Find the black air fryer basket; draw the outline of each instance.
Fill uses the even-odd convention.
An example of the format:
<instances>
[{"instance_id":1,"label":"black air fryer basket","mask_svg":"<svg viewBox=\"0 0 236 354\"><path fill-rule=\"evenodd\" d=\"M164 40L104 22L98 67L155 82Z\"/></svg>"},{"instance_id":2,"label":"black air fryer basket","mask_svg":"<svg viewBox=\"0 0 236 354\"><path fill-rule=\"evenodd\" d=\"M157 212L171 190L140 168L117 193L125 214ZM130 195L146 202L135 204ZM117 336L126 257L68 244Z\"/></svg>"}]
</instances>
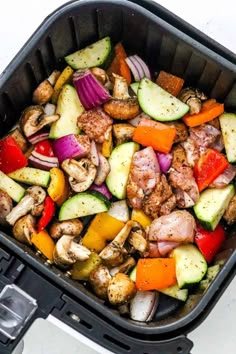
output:
<instances>
[{"instance_id":1,"label":"black air fryer basket","mask_svg":"<svg viewBox=\"0 0 236 354\"><path fill-rule=\"evenodd\" d=\"M4 135L17 121L23 108L30 104L32 92L40 82L44 79L56 68L61 68L65 65L63 60L64 56L97 40L109 35L114 43L122 41L129 54L139 53L153 70L165 70L184 78L187 84L199 87L208 95L224 102L228 111L234 111L236 107L236 59L234 54L222 47L157 4L145 0L87 1L82 0L68 3L59 8L45 20L5 70L0 78L0 136ZM10 353L16 345L34 319L38 317L46 318L50 313L96 342L116 353L156 353L165 354L190 353L192 342L186 338L187 333L200 324L214 306L235 275L236 254L235 249L229 250L227 260L218 275L204 295L199 294L192 297L190 302L180 307L163 296L163 305L159 312L159 316L149 324L135 322L122 317L114 310L108 307L81 284L72 280L57 268L49 265L29 247L24 246L2 231L0 235L0 290L9 284L15 284L37 300L38 309L17 338L13 341L0 334L0 354ZM171 307L176 311L168 317Z\"/></svg>"}]
</instances>

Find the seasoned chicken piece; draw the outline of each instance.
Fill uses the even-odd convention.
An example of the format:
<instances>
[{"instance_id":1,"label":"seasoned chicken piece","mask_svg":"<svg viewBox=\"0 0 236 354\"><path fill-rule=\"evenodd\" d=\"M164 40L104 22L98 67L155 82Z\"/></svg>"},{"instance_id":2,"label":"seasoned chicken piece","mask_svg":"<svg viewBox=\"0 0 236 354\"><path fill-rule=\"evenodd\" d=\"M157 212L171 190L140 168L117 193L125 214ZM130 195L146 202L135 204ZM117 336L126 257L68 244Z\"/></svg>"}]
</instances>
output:
<instances>
[{"instance_id":1,"label":"seasoned chicken piece","mask_svg":"<svg viewBox=\"0 0 236 354\"><path fill-rule=\"evenodd\" d=\"M172 191L171 187L168 183L166 178L164 174L163 176L162 174L160 182L158 183L153 191L150 195L145 196L142 202L142 208L145 214L153 218L156 218L161 215L165 215L170 213L175 207L176 205L175 198Z\"/></svg>"},{"instance_id":2,"label":"seasoned chicken piece","mask_svg":"<svg viewBox=\"0 0 236 354\"><path fill-rule=\"evenodd\" d=\"M225 187L235 178L236 174L236 170L235 166L231 165L230 165L208 186L211 188L223 188Z\"/></svg>"},{"instance_id":3,"label":"seasoned chicken piece","mask_svg":"<svg viewBox=\"0 0 236 354\"><path fill-rule=\"evenodd\" d=\"M188 163L186 154L184 148L180 145L178 145L173 148L172 152L173 158L168 180L170 184L173 188L174 193L176 197L176 202L179 208L185 208L192 207L197 201L199 197L199 193L197 185L193 175L193 171L191 167Z\"/></svg>"},{"instance_id":4,"label":"seasoned chicken piece","mask_svg":"<svg viewBox=\"0 0 236 354\"><path fill-rule=\"evenodd\" d=\"M168 215L164 215L154 220L150 226L148 235L150 241L155 241L188 242L193 242L196 229L196 225L194 217L188 212L184 210L175 211Z\"/></svg>"},{"instance_id":5,"label":"seasoned chicken piece","mask_svg":"<svg viewBox=\"0 0 236 354\"><path fill-rule=\"evenodd\" d=\"M93 109L86 111L84 111L78 118L78 127L84 131L89 137L92 141L93 140L98 143L103 143L105 139L105 135L107 130L112 124L112 119L100 108L95 108L97 109Z\"/></svg>"},{"instance_id":6,"label":"seasoned chicken piece","mask_svg":"<svg viewBox=\"0 0 236 354\"><path fill-rule=\"evenodd\" d=\"M236 194L231 200L223 216L223 217L230 226L236 222Z\"/></svg>"},{"instance_id":7,"label":"seasoned chicken piece","mask_svg":"<svg viewBox=\"0 0 236 354\"><path fill-rule=\"evenodd\" d=\"M140 209L142 202L143 198L151 193L160 180L160 169L157 158L154 151L152 147L148 147L135 153L132 160L130 172L127 187L127 197L130 205L134 208Z\"/></svg>"},{"instance_id":8,"label":"seasoned chicken piece","mask_svg":"<svg viewBox=\"0 0 236 354\"><path fill-rule=\"evenodd\" d=\"M190 135L188 139L182 143L187 155L187 160L190 166L194 166L195 163L199 158L202 153L204 153L207 148L217 146L217 149L221 148L221 143L220 139L221 135L220 131L214 126L209 124L201 124L201 125L189 129Z\"/></svg>"},{"instance_id":9,"label":"seasoned chicken piece","mask_svg":"<svg viewBox=\"0 0 236 354\"><path fill-rule=\"evenodd\" d=\"M183 142L188 138L188 130L185 124L180 122L175 121L171 122L165 123L174 128L175 128L176 132L176 136L174 142L174 143Z\"/></svg>"}]
</instances>

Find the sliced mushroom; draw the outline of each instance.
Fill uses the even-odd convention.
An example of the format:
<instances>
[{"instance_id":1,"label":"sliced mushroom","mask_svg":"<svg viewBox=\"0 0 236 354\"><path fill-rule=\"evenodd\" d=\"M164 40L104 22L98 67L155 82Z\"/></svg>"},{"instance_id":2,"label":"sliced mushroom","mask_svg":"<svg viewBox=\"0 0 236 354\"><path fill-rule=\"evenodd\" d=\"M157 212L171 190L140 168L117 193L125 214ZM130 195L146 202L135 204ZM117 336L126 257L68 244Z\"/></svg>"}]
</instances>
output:
<instances>
[{"instance_id":1,"label":"sliced mushroom","mask_svg":"<svg viewBox=\"0 0 236 354\"><path fill-rule=\"evenodd\" d=\"M88 259L91 252L85 247L79 244L74 241L74 236L67 235L63 235L58 241L56 244L53 257L54 257L54 262L58 265L63 267L66 265L70 265L74 263L78 260L79 260L83 261Z\"/></svg>"},{"instance_id":2,"label":"sliced mushroom","mask_svg":"<svg viewBox=\"0 0 236 354\"><path fill-rule=\"evenodd\" d=\"M99 159L99 165L97 169L96 177L94 181L95 184L97 185L101 185L105 180L110 171L110 165L107 159L99 152L98 151Z\"/></svg>"},{"instance_id":3,"label":"sliced mushroom","mask_svg":"<svg viewBox=\"0 0 236 354\"><path fill-rule=\"evenodd\" d=\"M23 112L21 116L20 121L21 128L24 133L26 137L28 137L32 135L41 129L45 126L54 122L58 120L60 116L58 114L50 115L46 115L44 111L43 107L39 106L40 105L36 105L34 106L30 106L26 108Z\"/></svg>"},{"instance_id":4,"label":"sliced mushroom","mask_svg":"<svg viewBox=\"0 0 236 354\"><path fill-rule=\"evenodd\" d=\"M7 193L1 190L0 191L0 225L7 225L6 217L11 211L13 207L13 205L12 200Z\"/></svg>"},{"instance_id":5,"label":"sliced mushroom","mask_svg":"<svg viewBox=\"0 0 236 354\"><path fill-rule=\"evenodd\" d=\"M113 98L104 104L103 109L107 113L112 117L116 119L120 119L125 120L133 118L140 113L140 108L136 97L130 97L128 91L128 85L126 79L118 75L113 74L115 78L113 93Z\"/></svg>"},{"instance_id":6,"label":"sliced mushroom","mask_svg":"<svg viewBox=\"0 0 236 354\"><path fill-rule=\"evenodd\" d=\"M11 225L14 225L17 220L28 213L36 206L42 204L46 196L46 193L43 188L42 188L38 186L33 186L28 188L26 194L21 200L11 211L6 218L7 222Z\"/></svg>"},{"instance_id":7,"label":"sliced mushroom","mask_svg":"<svg viewBox=\"0 0 236 354\"><path fill-rule=\"evenodd\" d=\"M64 160L61 166L65 172L69 175L69 182L72 189L76 192L82 192L88 189L92 184L96 176L97 171L95 166L90 160L86 158L83 158L78 161L73 159L68 159Z\"/></svg>"},{"instance_id":8,"label":"sliced mushroom","mask_svg":"<svg viewBox=\"0 0 236 354\"><path fill-rule=\"evenodd\" d=\"M130 277L125 274L121 273L117 273L109 282L108 289L107 288L108 295L108 299L111 304L115 306L119 306L130 302L131 299L135 296L136 292L136 288L135 284L130 278Z\"/></svg>"},{"instance_id":9,"label":"sliced mushroom","mask_svg":"<svg viewBox=\"0 0 236 354\"><path fill-rule=\"evenodd\" d=\"M200 112L202 103L201 104L202 100L206 100L207 98L207 96L201 91L198 89L189 87L182 90L181 91L178 97L181 101L187 104L190 108L190 114L196 114Z\"/></svg>"},{"instance_id":10,"label":"sliced mushroom","mask_svg":"<svg viewBox=\"0 0 236 354\"><path fill-rule=\"evenodd\" d=\"M113 133L115 137L116 141L116 145L119 145L125 142L131 141L135 128L135 127L130 124L122 123L118 124L114 124L113 127Z\"/></svg>"},{"instance_id":11,"label":"sliced mushroom","mask_svg":"<svg viewBox=\"0 0 236 354\"><path fill-rule=\"evenodd\" d=\"M31 237L34 232L36 232L35 226L36 224L36 220L32 215L28 214L16 221L16 222L14 225L13 230L13 234L16 239L21 242L27 244L31 245Z\"/></svg>"},{"instance_id":12,"label":"sliced mushroom","mask_svg":"<svg viewBox=\"0 0 236 354\"><path fill-rule=\"evenodd\" d=\"M99 255L103 260L106 265L111 267L115 267L123 263L124 259L124 258L127 254L127 250L124 247L125 242L129 235L132 228L135 224L136 222L131 220L126 223L126 224L115 238L101 251Z\"/></svg>"},{"instance_id":13,"label":"sliced mushroom","mask_svg":"<svg viewBox=\"0 0 236 354\"><path fill-rule=\"evenodd\" d=\"M136 224L132 229L129 235L128 240L129 244L133 247L135 251L138 251L142 256L147 251L148 245L146 238L146 234L144 230L141 225L137 222L136 223Z\"/></svg>"},{"instance_id":14,"label":"sliced mushroom","mask_svg":"<svg viewBox=\"0 0 236 354\"><path fill-rule=\"evenodd\" d=\"M35 205L33 206L31 211L31 215L38 217L42 215L44 208L44 203L40 203L42 204Z\"/></svg>"},{"instance_id":15,"label":"sliced mushroom","mask_svg":"<svg viewBox=\"0 0 236 354\"><path fill-rule=\"evenodd\" d=\"M96 269L91 272L89 277L89 281L96 295L100 298L106 300L108 295L107 294L108 285L110 280L111 280L111 276L108 269L105 265L99 265Z\"/></svg>"},{"instance_id":16,"label":"sliced mushroom","mask_svg":"<svg viewBox=\"0 0 236 354\"><path fill-rule=\"evenodd\" d=\"M34 90L33 94L32 101L36 104L42 105L50 101L51 98L53 94L54 90L50 82L46 79L38 85L38 87Z\"/></svg>"},{"instance_id":17,"label":"sliced mushroom","mask_svg":"<svg viewBox=\"0 0 236 354\"><path fill-rule=\"evenodd\" d=\"M49 233L52 238L57 239L61 237L63 235L67 234L75 237L80 235L81 232L83 228L83 225L81 221L77 219L71 219L73 220L68 220L60 222L56 222L51 225Z\"/></svg>"},{"instance_id":18,"label":"sliced mushroom","mask_svg":"<svg viewBox=\"0 0 236 354\"><path fill-rule=\"evenodd\" d=\"M106 75L106 71L100 68L96 67L89 69L96 78L105 88L110 89L111 89L112 85L107 74Z\"/></svg>"},{"instance_id":19,"label":"sliced mushroom","mask_svg":"<svg viewBox=\"0 0 236 354\"><path fill-rule=\"evenodd\" d=\"M131 257L127 257L124 262L120 265L111 269L110 270L110 274L113 276L118 273L121 273L128 274L131 269L136 265L136 262L134 258L130 256Z\"/></svg>"}]
</instances>

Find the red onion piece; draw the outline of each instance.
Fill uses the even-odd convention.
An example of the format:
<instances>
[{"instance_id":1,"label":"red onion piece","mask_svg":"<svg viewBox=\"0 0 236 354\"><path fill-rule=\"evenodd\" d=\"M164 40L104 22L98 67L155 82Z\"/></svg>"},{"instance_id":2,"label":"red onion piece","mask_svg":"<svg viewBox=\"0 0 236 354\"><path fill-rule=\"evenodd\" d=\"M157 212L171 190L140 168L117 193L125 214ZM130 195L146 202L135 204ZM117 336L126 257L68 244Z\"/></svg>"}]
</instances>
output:
<instances>
[{"instance_id":1,"label":"red onion piece","mask_svg":"<svg viewBox=\"0 0 236 354\"><path fill-rule=\"evenodd\" d=\"M156 152L156 154L160 167L161 171L165 174L167 173L171 165L172 159L172 154L170 153L165 154L165 153Z\"/></svg>"},{"instance_id":2,"label":"red onion piece","mask_svg":"<svg viewBox=\"0 0 236 354\"><path fill-rule=\"evenodd\" d=\"M58 159L55 157L51 157L45 156L41 154L34 151L33 150L28 160L31 165L37 168L39 168L47 171L54 167L58 167L59 165Z\"/></svg>"},{"instance_id":3,"label":"red onion piece","mask_svg":"<svg viewBox=\"0 0 236 354\"><path fill-rule=\"evenodd\" d=\"M85 109L88 110L100 106L111 98L110 94L106 88L99 82L89 69L82 69L84 70L79 70L74 73L73 78L73 82L76 89L81 102Z\"/></svg>"},{"instance_id":4,"label":"red onion piece","mask_svg":"<svg viewBox=\"0 0 236 354\"><path fill-rule=\"evenodd\" d=\"M55 140L53 143L53 149L54 153L57 157L58 158L60 163L67 159L74 158L74 159L83 157L89 154L91 146L88 136L84 135L78 135L70 134Z\"/></svg>"},{"instance_id":5,"label":"red onion piece","mask_svg":"<svg viewBox=\"0 0 236 354\"><path fill-rule=\"evenodd\" d=\"M136 82L140 81L141 79L145 77L149 79L151 79L151 74L149 69L146 63L137 55L132 55L134 56L127 57L125 60L131 71L133 75Z\"/></svg>"},{"instance_id":6,"label":"red onion piece","mask_svg":"<svg viewBox=\"0 0 236 354\"><path fill-rule=\"evenodd\" d=\"M90 190L92 190L100 192L102 194L109 200L112 198L112 195L108 189L105 183L103 184L98 186L98 185L93 184L90 188Z\"/></svg>"},{"instance_id":7,"label":"red onion piece","mask_svg":"<svg viewBox=\"0 0 236 354\"><path fill-rule=\"evenodd\" d=\"M133 57L127 57L125 60L131 71L134 77L135 82L139 82L141 80L142 72L142 71L140 72L138 68L136 66L135 62L133 62Z\"/></svg>"},{"instance_id":8,"label":"red onion piece","mask_svg":"<svg viewBox=\"0 0 236 354\"><path fill-rule=\"evenodd\" d=\"M149 117L146 113L142 112L140 114L133 118L128 120L128 124L129 123L135 127L137 127L139 124L141 119L143 118L150 119L150 115Z\"/></svg>"},{"instance_id":9,"label":"red onion piece","mask_svg":"<svg viewBox=\"0 0 236 354\"><path fill-rule=\"evenodd\" d=\"M43 129L39 131L29 137L27 137L28 141L32 144L33 144L33 145L46 139L49 137L49 130L47 129Z\"/></svg>"},{"instance_id":10,"label":"red onion piece","mask_svg":"<svg viewBox=\"0 0 236 354\"><path fill-rule=\"evenodd\" d=\"M137 291L137 292L133 299L131 300L130 305L130 316L132 320L143 322L147 322L151 321L156 311L159 301L159 297L157 292L155 291Z\"/></svg>"}]
</instances>

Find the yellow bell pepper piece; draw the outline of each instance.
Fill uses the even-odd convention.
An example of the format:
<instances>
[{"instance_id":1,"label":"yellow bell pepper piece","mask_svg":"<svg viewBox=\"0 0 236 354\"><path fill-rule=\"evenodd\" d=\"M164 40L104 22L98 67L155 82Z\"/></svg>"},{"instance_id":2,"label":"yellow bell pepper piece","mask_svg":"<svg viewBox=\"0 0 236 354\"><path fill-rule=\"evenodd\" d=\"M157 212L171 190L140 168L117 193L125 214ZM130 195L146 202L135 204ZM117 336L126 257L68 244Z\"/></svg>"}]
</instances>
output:
<instances>
[{"instance_id":1,"label":"yellow bell pepper piece","mask_svg":"<svg viewBox=\"0 0 236 354\"><path fill-rule=\"evenodd\" d=\"M50 174L51 178L49 186L47 191L52 200L58 204L59 206L67 199L68 195L68 188L66 179L64 173L60 169L55 167L55 168L50 169Z\"/></svg>"},{"instance_id":2,"label":"yellow bell pepper piece","mask_svg":"<svg viewBox=\"0 0 236 354\"><path fill-rule=\"evenodd\" d=\"M67 66L62 72L58 78L55 84L54 88L54 92L51 99L52 103L55 104L57 103L58 98L63 86L64 85L69 82L72 76L74 71L73 71L71 67Z\"/></svg>"},{"instance_id":3,"label":"yellow bell pepper piece","mask_svg":"<svg viewBox=\"0 0 236 354\"><path fill-rule=\"evenodd\" d=\"M101 152L103 156L108 158L110 155L113 148L112 134L112 130L111 128L108 134L108 139L107 139L103 142Z\"/></svg>"},{"instance_id":4,"label":"yellow bell pepper piece","mask_svg":"<svg viewBox=\"0 0 236 354\"><path fill-rule=\"evenodd\" d=\"M137 209L133 209L131 215L131 220L133 220L139 222L141 226L145 227L144 228L148 226L152 223L152 219L145 214L142 210Z\"/></svg>"},{"instance_id":5,"label":"yellow bell pepper piece","mask_svg":"<svg viewBox=\"0 0 236 354\"><path fill-rule=\"evenodd\" d=\"M125 225L123 222L115 218L104 212L105 213L100 213L95 216L90 225L85 235L82 240L83 245L92 250L99 252L106 246L106 242L114 239L115 237Z\"/></svg>"},{"instance_id":6,"label":"yellow bell pepper piece","mask_svg":"<svg viewBox=\"0 0 236 354\"><path fill-rule=\"evenodd\" d=\"M44 230L38 233L33 233L32 238L31 236L31 241L34 246L47 258L52 262L53 262L53 254L55 246L54 242L46 230Z\"/></svg>"}]
</instances>

